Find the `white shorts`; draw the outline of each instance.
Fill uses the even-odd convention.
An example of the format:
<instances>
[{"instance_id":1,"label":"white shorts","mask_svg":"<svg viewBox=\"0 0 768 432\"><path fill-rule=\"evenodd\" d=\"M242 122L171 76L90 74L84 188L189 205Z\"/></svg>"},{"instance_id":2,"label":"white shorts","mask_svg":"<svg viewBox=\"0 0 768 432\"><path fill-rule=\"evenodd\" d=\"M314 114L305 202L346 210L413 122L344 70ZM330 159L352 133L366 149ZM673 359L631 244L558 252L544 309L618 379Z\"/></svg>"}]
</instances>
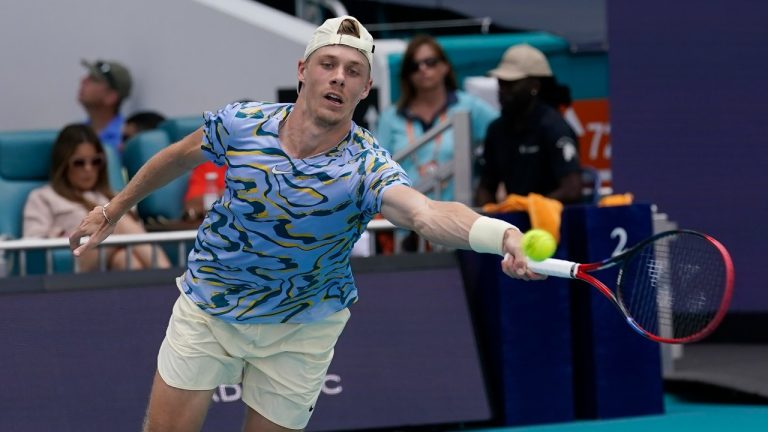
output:
<instances>
[{"instance_id":1,"label":"white shorts","mask_svg":"<svg viewBox=\"0 0 768 432\"><path fill-rule=\"evenodd\" d=\"M164 382L173 387L188 390L209 390L221 385L231 385L242 383L242 399L250 407L269 420L285 428L302 429L307 425L322 387L326 373L332 359L336 342L350 316L350 312L346 308L319 322L306 324L233 324L208 315L182 293L174 306L166 334L158 355L158 371Z\"/></svg>"}]
</instances>

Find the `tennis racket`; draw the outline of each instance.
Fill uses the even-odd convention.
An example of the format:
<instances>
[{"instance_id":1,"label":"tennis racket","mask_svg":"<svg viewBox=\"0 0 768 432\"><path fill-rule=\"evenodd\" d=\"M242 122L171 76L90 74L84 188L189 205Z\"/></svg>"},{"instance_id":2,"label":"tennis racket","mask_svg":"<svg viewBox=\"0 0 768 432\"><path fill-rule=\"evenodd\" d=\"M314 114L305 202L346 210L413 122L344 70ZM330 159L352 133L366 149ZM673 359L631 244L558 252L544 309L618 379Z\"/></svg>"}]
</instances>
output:
<instances>
[{"instance_id":1,"label":"tennis racket","mask_svg":"<svg viewBox=\"0 0 768 432\"><path fill-rule=\"evenodd\" d=\"M722 320L728 308L733 291L734 271L731 258L725 247L711 236L690 230L673 230L656 234L620 254L599 262L583 264L557 259L548 259L539 262L528 260L528 268L537 273L557 277L579 279L592 285L613 302L634 330L651 340L664 343L685 343L697 341L712 333ZM591 274L619 265L618 277L614 291Z\"/></svg>"}]
</instances>

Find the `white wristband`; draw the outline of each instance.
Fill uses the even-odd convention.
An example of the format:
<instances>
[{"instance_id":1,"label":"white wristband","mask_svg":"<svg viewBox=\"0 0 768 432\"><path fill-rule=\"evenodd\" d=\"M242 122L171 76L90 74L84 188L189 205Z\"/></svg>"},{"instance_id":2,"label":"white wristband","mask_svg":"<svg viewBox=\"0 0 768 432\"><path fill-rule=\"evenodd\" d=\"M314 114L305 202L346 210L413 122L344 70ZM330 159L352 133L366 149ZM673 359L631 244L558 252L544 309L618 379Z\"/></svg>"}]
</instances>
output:
<instances>
[{"instance_id":1,"label":"white wristband","mask_svg":"<svg viewBox=\"0 0 768 432\"><path fill-rule=\"evenodd\" d=\"M470 246L474 251L482 253L492 253L500 255L504 255L503 250L503 245L504 233L511 228L519 231L517 227L507 222L493 218L482 216L473 223L469 233L469 240Z\"/></svg>"}]
</instances>

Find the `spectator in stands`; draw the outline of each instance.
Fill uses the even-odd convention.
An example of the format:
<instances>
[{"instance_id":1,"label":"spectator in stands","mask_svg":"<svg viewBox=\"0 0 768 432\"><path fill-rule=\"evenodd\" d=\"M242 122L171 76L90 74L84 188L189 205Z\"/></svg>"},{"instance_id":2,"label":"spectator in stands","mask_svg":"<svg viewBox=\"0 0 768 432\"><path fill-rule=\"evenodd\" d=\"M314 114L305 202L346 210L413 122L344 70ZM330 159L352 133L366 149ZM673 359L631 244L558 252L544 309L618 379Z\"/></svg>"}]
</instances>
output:
<instances>
[{"instance_id":1,"label":"spectator in stands","mask_svg":"<svg viewBox=\"0 0 768 432\"><path fill-rule=\"evenodd\" d=\"M107 165L103 147L97 135L87 124L71 124L61 130L52 149L50 176L49 184L33 190L28 197L24 210L23 221L23 236L29 238L47 238L68 237L77 227L81 221L95 205L101 205L109 201L114 195L108 184ZM131 247L130 269L152 268L152 247L145 245ZM107 266L111 269L127 270L126 247L109 247L107 251ZM120 220L115 231L124 234L146 233L135 217L130 216ZM98 269L98 251L93 250L77 258L79 271L92 271ZM161 249L156 248L157 267L163 268L171 267L168 259Z\"/></svg>"},{"instance_id":2,"label":"spectator in stands","mask_svg":"<svg viewBox=\"0 0 768 432\"><path fill-rule=\"evenodd\" d=\"M96 131L103 144L109 146L115 150L115 154L120 155L122 151L122 136L124 119L120 112L121 103L131 94L132 80L129 70L123 65L114 61L98 60L92 63L82 59L82 64L89 72L81 79L78 96L78 100L85 110L88 117L87 123Z\"/></svg>"},{"instance_id":3,"label":"spectator in stands","mask_svg":"<svg viewBox=\"0 0 768 432\"><path fill-rule=\"evenodd\" d=\"M538 193L565 203L572 203L581 201L581 169L579 160L577 136L555 107L570 99L569 95L550 78L554 76L543 52L527 44L520 44L507 49L497 67L488 73L497 78L499 83L499 99L502 115L489 126L483 153L484 162L476 195L477 205L496 202L498 186L503 183L506 194L526 195L530 193ZM546 80L546 99L541 98L542 79Z\"/></svg>"},{"instance_id":4,"label":"spectator in stands","mask_svg":"<svg viewBox=\"0 0 768 432\"><path fill-rule=\"evenodd\" d=\"M201 221L205 215L206 211L204 198L208 188L208 181L206 177L212 173L216 176L214 180L217 192L219 195L223 192L225 185L226 166L217 166L212 162L208 161L194 168L191 173L188 182L188 187L184 197L184 208L183 219L190 221Z\"/></svg>"},{"instance_id":5,"label":"spectator in stands","mask_svg":"<svg viewBox=\"0 0 768 432\"><path fill-rule=\"evenodd\" d=\"M488 125L498 116L498 112L483 100L459 90L453 67L440 44L433 37L426 35L416 35L409 43L405 51L399 77L400 97L396 105L390 107L382 113L376 131L376 135L381 145L393 154L407 147L432 127L447 120L455 111L466 111L470 113L471 123L471 138L474 144L482 144ZM435 138L412 155L399 162L416 186L436 169L438 165L454 161L454 137L451 129ZM430 195L435 199L450 200L454 198L452 182L442 184L440 196Z\"/></svg>"},{"instance_id":6,"label":"spectator in stands","mask_svg":"<svg viewBox=\"0 0 768 432\"><path fill-rule=\"evenodd\" d=\"M139 132L156 129L165 119L163 115L154 111L141 111L133 114L126 119L122 129L121 142L125 143Z\"/></svg>"}]
</instances>

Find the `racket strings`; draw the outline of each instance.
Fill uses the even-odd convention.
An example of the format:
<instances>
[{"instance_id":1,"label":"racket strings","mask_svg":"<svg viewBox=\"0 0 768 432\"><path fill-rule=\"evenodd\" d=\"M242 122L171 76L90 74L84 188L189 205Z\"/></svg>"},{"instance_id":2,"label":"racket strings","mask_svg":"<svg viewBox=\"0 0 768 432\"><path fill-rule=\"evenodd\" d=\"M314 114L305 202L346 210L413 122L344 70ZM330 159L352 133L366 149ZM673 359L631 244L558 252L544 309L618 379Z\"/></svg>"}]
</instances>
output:
<instances>
[{"instance_id":1,"label":"racket strings","mask_svg":"<svg viewBox=\"0 0 768 432\"><path fill-rule=\"evenodd\" d=\"M647 245L625 263L620 274L617 289L617 298L637 324L645 330L657 336L673 339L684 338L698 333L707 328L719 311L723 302L726 271L722 256L713 244L701 236L685 232L676 232L670 235L659 238Z\"/></svg>"}]
</instances>

